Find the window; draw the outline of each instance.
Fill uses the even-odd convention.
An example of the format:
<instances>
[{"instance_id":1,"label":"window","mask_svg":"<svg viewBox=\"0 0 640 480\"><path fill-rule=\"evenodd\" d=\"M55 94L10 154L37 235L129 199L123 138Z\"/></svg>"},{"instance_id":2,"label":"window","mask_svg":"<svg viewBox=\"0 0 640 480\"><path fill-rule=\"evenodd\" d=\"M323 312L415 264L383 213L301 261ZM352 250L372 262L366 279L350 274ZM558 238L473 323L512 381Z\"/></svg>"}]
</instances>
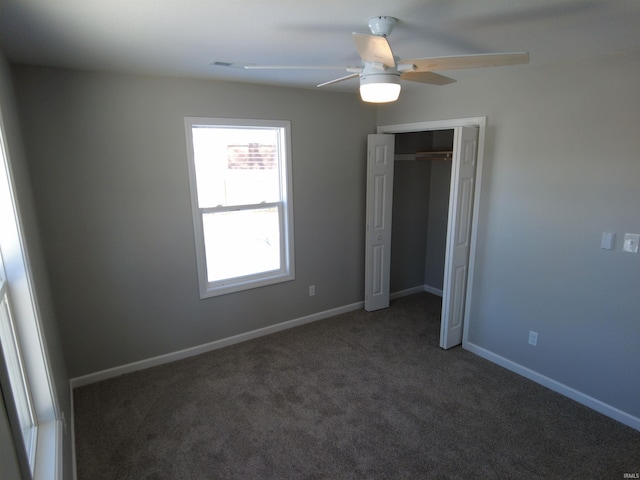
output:
<instances>
[{"instance_id":1,"label":"window","mask_svg":"<svg viewBox=\"0 0 640 480\"><path fill-rule=\"evenodd\" d=\"M197 262L201 298L224 294L294 279L293 228L291 183L290 123L285 121L206 118L185 118Z\"/></svg>"},{"instance_id":2,"label":"window","mask_svg":"<svg viewBox=\"0 0 640 480\"><path fill-rule=\"evenodd\" d=\"M0 113L0 354L2 358L0 365L0 384L19 462L24 478L43 479L62 478L62 422L59 418L55 395L40 329L38 306L33 288L33 281L23 237L20 212L15 201L12 172L6 148L4 124Z\"/></svg>"},{"instance_id":3,"label":"window","mask_svg":"<svg viewBox=\"0 0 640 480\"><path fill-rule=\"evenodd\" d=\"M4 359L5 369L0 374L1 383L8 386L10 395L4 399L8 404L9 414L11 418L12 429L19 432L17 440L22 442L25 459L32 473L34 468L37 427L35 421L35 415L29 387L26 378L23 359L15 328L14 318L12 314L7 283L4 277L4 270L0 257L0 350Z\"/></svg>"},{"instance_id":4,"label":"window","mask_svg":"<svg viewBox=\"0 0 640 480\"><path fill-rule=\"evenodd\" d=\"M4 123L0 112L0 353L2 357L0 364L0 385L6 406L17 455L24 477L36 480L62 478L62 422L59 418L55 395L41 333L39 315L28 257L24 242L20 212L16 203L11 167L6 148Z\"/></svg>"}]
</instances>

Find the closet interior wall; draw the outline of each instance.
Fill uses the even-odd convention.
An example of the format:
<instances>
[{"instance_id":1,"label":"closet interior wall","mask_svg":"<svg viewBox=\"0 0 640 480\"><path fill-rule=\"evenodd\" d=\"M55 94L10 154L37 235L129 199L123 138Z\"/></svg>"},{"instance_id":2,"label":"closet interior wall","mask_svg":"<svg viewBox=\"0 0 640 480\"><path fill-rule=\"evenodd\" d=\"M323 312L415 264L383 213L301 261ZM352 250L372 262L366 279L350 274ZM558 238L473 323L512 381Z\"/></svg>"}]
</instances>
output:
<instances>
[{"instance_id":1,"label":"closet interior wall","mask_svg":"<svg viewBox=\"0 0 640 480\"><path fill-rule=\"evenodd\" d=\"M417 159L405 160L417 152L432 151L452 151L454 130L439 130L437 131L418 132L395 134L395 153L392 224L392 237L390 279L390 289L392 293L422 286L426 287L431 291L441 291L443 286L444 266L451 171L451 160L423 160Z\"/></svg>"}]
</instances>

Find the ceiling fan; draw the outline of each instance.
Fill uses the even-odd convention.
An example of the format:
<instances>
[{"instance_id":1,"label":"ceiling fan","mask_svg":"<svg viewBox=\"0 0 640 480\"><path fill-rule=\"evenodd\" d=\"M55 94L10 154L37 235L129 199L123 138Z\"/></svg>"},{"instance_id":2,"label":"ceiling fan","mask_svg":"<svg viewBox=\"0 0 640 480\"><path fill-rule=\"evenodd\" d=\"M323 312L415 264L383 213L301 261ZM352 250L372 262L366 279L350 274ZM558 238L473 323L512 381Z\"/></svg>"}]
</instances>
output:
<instances>
[{"instance_id":1,"label":"ceiling fan","mask_svg":"<svg viewBox=\"0 0 640 480\"><path fill-rule=\"evenodd\" d=\"M355 78L360 76L360 92L362 100L366 102L383 103L397 100L401 87L401 80L413 81L427 84L442 85L453 83L454 79L436 73L434 71L515 65L529 63L529 54L525 52L463 55L404 60L394 55L387 39L397 22L396 18L388 16L378 16L370 19L368 24L371 34L353 33L354 43L364 65L353 67L313 66L278 66L242 65L246 69L343 69L350 73L345 76L319 84L320 87Z\"/></svg>"}]
</instances>

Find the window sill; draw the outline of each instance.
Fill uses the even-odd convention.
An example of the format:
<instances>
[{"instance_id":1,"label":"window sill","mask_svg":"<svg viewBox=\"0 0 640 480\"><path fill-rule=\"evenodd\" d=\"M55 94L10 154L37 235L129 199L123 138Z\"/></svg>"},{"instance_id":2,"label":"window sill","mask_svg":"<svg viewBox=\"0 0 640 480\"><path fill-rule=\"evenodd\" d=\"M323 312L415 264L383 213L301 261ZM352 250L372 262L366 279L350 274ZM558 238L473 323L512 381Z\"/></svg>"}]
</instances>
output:
<instances>
[{"instance_id":1,"label":"window sill","mask_svg":"<svg viewBox=\"0 0 640 480\"><path fill-rule=\"evenodd\" d=\"M292 273L277 273L272 275L244 281L237 281L224 285L209 284L204 291L201 291L200 298L203 299L251 289L294 280L296 276Z\"/></svg>"},{"instance_id":2,"label":"window sill","mask_svg":"<svg viewBox=\"0 0 640 480\"><path fill-rule=\"evenodd\" d=\"M63 422L58 420L45 423L38 426L38 436L36 449L35 470L33 480L62 480L62 466Z\"/></svg>"}]
</instances>

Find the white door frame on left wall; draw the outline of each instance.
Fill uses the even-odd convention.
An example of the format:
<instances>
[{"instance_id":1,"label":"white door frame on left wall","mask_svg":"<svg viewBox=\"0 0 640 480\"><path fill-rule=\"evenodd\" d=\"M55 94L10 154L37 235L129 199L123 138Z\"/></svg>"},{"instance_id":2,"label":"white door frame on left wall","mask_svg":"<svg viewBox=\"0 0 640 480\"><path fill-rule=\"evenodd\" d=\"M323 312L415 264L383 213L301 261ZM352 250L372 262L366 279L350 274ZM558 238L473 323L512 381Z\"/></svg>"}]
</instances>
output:
<instances>
[{"instance_id":1,"label":"white door frame on left wall","mask_svg":"<svg viewBox=\"0 0 640 480\"><path fill-rule=\"evenodd\" d=\"M475 268L476 250L482 177L482 171L487 117L474 117L409 123L379 126L377 130L377 134L390 134L446 130L465 126L478 127L478 140L475 188L471 228L471 237L469 257L469 269L467 277L467 286L463 326L462 347L466 347L469 328L474 272Z\"/></svg>"}]
</instances>

